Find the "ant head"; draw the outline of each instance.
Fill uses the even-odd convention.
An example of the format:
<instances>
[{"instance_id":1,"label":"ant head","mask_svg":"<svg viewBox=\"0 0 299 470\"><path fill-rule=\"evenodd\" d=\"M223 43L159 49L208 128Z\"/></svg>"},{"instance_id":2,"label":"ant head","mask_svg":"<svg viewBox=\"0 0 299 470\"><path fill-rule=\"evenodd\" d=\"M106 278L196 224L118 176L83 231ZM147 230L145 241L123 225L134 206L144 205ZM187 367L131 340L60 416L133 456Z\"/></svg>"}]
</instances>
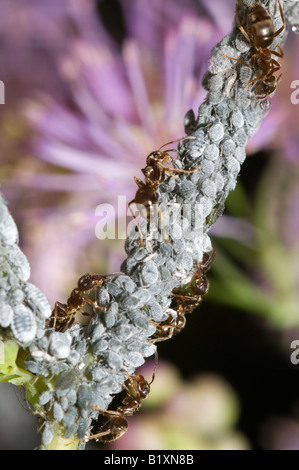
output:
<instances>
[{"instance_id":1,"label":"ant head","mask_svg":"<svg viewBox=\"0 0 299 470\"><path fill-rule=\"evenodd\" d=\"M147 156L146 160L146 164L148 165L152 165L153 163L164 159L164 156L165 152L161 152L160 150L157 150L152 152Z\"/></svg>"},{"instance_id":2,"label":"ant head","mask_svg":"<svg viewBox=\"0 0 299 470\"><path fill-rule=\"evenodd\" d=\"M274 76L274 80L270 80L266 79L262 81L256 83L255 87L255 91L259 98L264 98L274 92L277 86L278 80Z\"/></svg>"},{"instance_id":3,"label":"ant head","mask_svg":"<svg viewBox=\"0 0 299 470\"><path fill-rule=\"evenodd\" d=\"M104 282L105 278L104 276L95 275L85 274L78 281L78 288L80 291L84 291L89 290L95 287L100 285Z\"/></svg>"},{"instance_id":4,"label":"ant head","mask_svg":"<svg viewBox=\"0 0 299 470\"><path fill-rule=\"evenodd\" d=\"M180 142L184 140L192 139L196 139L196 137L194 136L187 136L173 141L167 142L168 143L162 145L158 150L152 152L147 156L146 163L147 165L151 165L155 162L161 161L162 160L166 161L172 158L167 154L170 152L177 152L177 149L167 149L163 151L162 152L162 148L167 146L173 143Z\"/></svg>"}]
</instances>

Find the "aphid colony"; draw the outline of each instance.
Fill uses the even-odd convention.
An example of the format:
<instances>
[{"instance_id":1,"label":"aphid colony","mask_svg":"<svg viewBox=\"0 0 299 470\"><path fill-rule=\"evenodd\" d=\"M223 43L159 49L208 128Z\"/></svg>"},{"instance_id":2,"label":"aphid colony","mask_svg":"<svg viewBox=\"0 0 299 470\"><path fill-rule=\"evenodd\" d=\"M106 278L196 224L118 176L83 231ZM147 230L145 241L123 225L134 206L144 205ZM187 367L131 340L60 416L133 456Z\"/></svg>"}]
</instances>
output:
<instances>
[{"instance_id":1,"label":"aphid colony","mask_svg":"<svg viewBox=\"0 0 299 470\"><path fill-rule=\"evenodd\" d=\"M182 288L173 289L171 293L175 306L169 310L174 313L169 315L168 319L160 324L153 322L157 327L155 332L149 341L154 343L166 340L179 333L184 327L186 322L185 315L193 311L195 307L199 305L203 296L208 292L209 283L205 275L212 263L215 255L215 250L211 254L205 253L202 260L188 285ZM109 442L117 439L125 433L128 427L126 417L135 413L140 407L142 402L149 394L151 385L154 379L157 362L157 355L156 353L155 367L150 383L141 375L130 374L124 384L125 394L121 405L114 410L104 410L95 408L102 412L100 419L100 426L97 432L86 439L94 439ZM108 276L84 274L78 281L77 287L73 289L66 303L56 302L47 326L59 332L65 332L77 321L76 315L91 316L98 310L105 310L102 306L98 304L97 300L90 298L93 292L101 288L110 279L119 274ZM165 180L165 176L176 177L175 172L192 173L197 170L182 170L167 166L168 162L172 160L169 154L170 150L164 151L160 149L149 154L146 160L146 166L142 171L145 176L144 182L135 177L138 188L134 200L130 202L129 207L133 202L141 204L146 208L147 223L149 223L151 206L158 203L157 187ZM140 235L140 250L143 245L143 235L134 215L132 214ZM164 233L164 241L169 242ZM162 223L162 216L160 212L160 217Z\"/></svg>"},{"instance_id":2,"label":"aphid colony","mask_svg":"<svg viewBox=\"0 0 299 470\"><path fill-rule=\"evenodd\" d=\"M156 353L154 369L150 383L141 375L130 375L127 373L128 379L124 382L125 395L120 406L113 410L104 410L97 407L92 407L102 412L98 424L99 428L93 435L79 440L90 440L94 439L103 442L110 442L118 439L127 431L128 427L127 417L132 415L139 410L143 400L149 395L150 387L154 380L157 363L157 351ZM170 315L167 320L159 324L153 322L157 327L156 331L149 341L154 343L167 340L171 338L182 330L186 323L185 315L192 312L201 302L203 296L206 295L209 289L209 282L205 274L210 268L215 256L215 249L210 254L205 253L203 258L189 284L184 288L177 288L172 290L171 295L174 297L176 305L172 310L176 312L176 316ZM71 320L67 323L68 327L72 324L74 319L73 312L75 307L73 303L69 302L62 307L67 309L67 304L71 305ZM82 301L86 297L82 293L79 303L82 307ZM99 287L96 283L88 290ZM91 282L93 276L86 275ZM70 298L74 298L73 292ZM61 325L60 321L55 324ZM53 311L55 315L55 307ZM91 303L95 306L94 302Z\"/></svg>"},{"instance_id":3,"label":"aphid colony","mask_svg":"<svg viewBox=\"0 0 299 470\"><path fill-rule=\"evenodd\" d=\"M278 51L270 48L274 40L285 28L285 21L281 5L279 0L276 1L278 5L282 22L282 26L276 31L269 11L261 5L257 3L253 3L247 15L242 17L243 21L240 21L238 10L238 5L236 11L236 20L238 28L247 42L251 45L254 50L249 64L240 59L233 58L223 54L226 57L254 70L256 74L255 78L248 81L245 87L247 89L251 83L255 83L254 89L258 99L263 99L274 92L282 75L281 73L278 77L274 75L281 67L280 63L271 56L273 55L279 58L283 58L284 54L279 44L275 45Z\"/></svg>"},{"instance_id":4,"label":"aphid colony","mask_svg":"<svg viewBox=\"0 0 299 470\"><path fill-rule=\"evenodd\" d=\"M271 55L282 58L283 53L279 45L275 46L279 51L269 49L275 37L279 35L285 27L285 23L281 6L279 0L277 0L283 25L276 32L269 12L264 7L257 3L253 3L244 20L240 21L237 7L236 18L238 27L243 36L254 50L249 63L224 55L226 57L254 70L257 74L254 79L249 80L245 87L247 89L252 82L258 98L264 98L275 91L280 77L273 75L282 67ZM210 253L204 253L202 261L198 266L190 282L182 288L174 288L171 293L173 300L168 319L160 323L150 322L156 326L155 334L148 341L155 343L167 340L179 333L184 327L186 323L186 314L192 312L201 302L203 297L209 291L209 282L205 274L210 268L215 256L215 249ZM141 375L127 374L128 378L124 383L125 395L120 406L113 410L105 410L94 407L102 412L99 423L99 428L94 435L81 440L94 439L109 442L117 439L125 433L128 427L126 417L134 414L140 407L142 402L148 395L150 391L150 386L154 380L157 363L157 353L154 369L150 383ZM152 207L157 206L162 227L163 225L162 215L158 207L159 194L157 189L164 181L166 176L177 178L179 172L190 174L198 169L183 170L168 166L173 160L169 154L170 150L161 150L166 145L186 139L191 139L196 137L189 136L166 144L147 156L146 165L142 172L144 176L144 181L134 176L138 188L134 198L128 205L129 209L133 203L142 205L146 210L146 221L148 226ZM86 274L79 279L77 286L71 293L66 303L56 302L47 326L59 332L66 332L77 320L76 315L92 316L97 310L105 310L96 300L92 300L90 296L96 289L100 289L112 276L92 275ZM131 212L140 235L140 248L143 248L144 236L133 212ZM169 242L163 228L165 242Z\"/></svg>"},{"instance_id":5,"label":"aphid colony","mask_svg":"<svg viewBox=\"0 0 299 470\"><path fill-rule=\"evenodd\" d=\"M193 173L198 169L189 170L185 170L167 167L166 164L173 159L168 152L173 150L160 151L164 146L187 139L193 139L196 137L190 136L165 144L157 150L149 154L146 159L146 167L140 171L143 172L145 181L144 182L135 176L134 179L138 187L137 191L133 200L129 202L128 206L131 210L130 206L134 203L143 206L146 210L147 227L150 222L151 209L154 205L158 211L161 222L162 225L163 223L162 215L158 205L158 197L157 188L164 182L166 174L176 178L178 175L173 174L174 172L189 173ZM134 213L131 211L132 216L134 219L140 234L140 248L142 248L144 238ZM164 239L168 244L168 240L164 232Z\"/></svg>"}]
</instances>

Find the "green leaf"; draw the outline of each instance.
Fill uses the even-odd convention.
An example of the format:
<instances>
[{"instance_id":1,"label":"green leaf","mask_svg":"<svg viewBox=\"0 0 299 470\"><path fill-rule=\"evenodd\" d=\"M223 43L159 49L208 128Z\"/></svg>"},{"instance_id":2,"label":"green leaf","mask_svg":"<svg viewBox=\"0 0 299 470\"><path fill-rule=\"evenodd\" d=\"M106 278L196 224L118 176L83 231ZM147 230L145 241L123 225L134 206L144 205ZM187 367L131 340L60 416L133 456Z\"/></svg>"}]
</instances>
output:
<instances>
[{"instance_id":1,"label":"green leaf","mask_svg":"<svg viewBox=\"0 0 299 470\"><path fill-rule=\"evenodd\" d=\"M32 380L33 376L32 374L19 367L16 363L19 351L19 347L17 343L11 340L6 341L0 341L0 382L10 383L18 386L23 385Z\"/></svg>"}]
</instances>

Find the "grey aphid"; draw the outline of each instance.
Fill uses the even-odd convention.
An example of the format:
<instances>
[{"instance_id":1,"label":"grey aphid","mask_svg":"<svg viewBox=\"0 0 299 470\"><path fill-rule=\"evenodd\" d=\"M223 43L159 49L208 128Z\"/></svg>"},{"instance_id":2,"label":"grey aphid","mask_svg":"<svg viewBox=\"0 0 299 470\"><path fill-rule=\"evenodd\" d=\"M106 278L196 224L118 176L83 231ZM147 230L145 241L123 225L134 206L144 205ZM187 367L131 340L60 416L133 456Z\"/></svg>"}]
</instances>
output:
<instances>
[{"instance_id":1,"label":"grey aphid","mask_svg":"<svg viewBox=\"0 0 299 470\"><path fill-rule=\"evenodd\" d=\"M50 354L54 356L59 359L65 359L70 355L71 337L66 334L58 332L52 332L50 336L49 349Z\"/></svg>"},{"instance_id":2,"label":"grey aphid","mask_svg":"<svg viewBox=\"0 0 299 470\"><path fill-rule=\"evenodd\" d=\"M31 310L27 307L23 305L18 305L12 308L14 312L13 317L11 324L12 333L16 339L21 343L28 344L34 339L36 332L36 322L33 314Z\"/></svg>"}]
</instances>

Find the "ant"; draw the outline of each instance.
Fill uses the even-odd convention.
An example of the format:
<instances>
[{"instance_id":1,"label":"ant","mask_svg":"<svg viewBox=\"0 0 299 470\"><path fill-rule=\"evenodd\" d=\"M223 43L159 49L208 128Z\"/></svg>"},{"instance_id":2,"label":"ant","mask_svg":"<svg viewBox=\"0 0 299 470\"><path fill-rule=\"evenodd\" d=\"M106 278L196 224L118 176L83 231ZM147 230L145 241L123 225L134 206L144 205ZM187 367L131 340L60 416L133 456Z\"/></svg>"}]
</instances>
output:
<instances>
[{"instance_id":1,"label":"ant","mask_svg":"<svg viewBox=\"0 0 299 470\"><path fill-rule=\"evenodd\" d=\"M144 238L135 215L130 207L133 203L144 206L146 210L147 220L147 226L149 225L150 219L150 211L152 207L158 205L158 196L157 187L164 182L166 174L173 177L178 177L178 175L173 174L173 172L190 173L196 172L197 168L190 170L184 170L165 166L172 158L168 152L177 150L171 149L163 151L160 150L167 145L187 139L196 139L196 136L187 136L174 141L169 142L163 145L157 150L149 154L146 159L146 167L141 170L145 178L144 182L134 175L134 180L138 187L137 191L133 200L129 202L128 206L133 217L141 237L140 248L142 248ZM162 215L160 210L158 207L159 216L162 224ZM164 237L166 242L169 243L167 238L164 229Z\"/></svg>"},{"instance_id":2,"label":"ant","mask_svg":"<svg viewBox=\"0 0 299 470\"><path fill-rule=\"evenodd\" d=\"M102 286L102 285L106 280L111 279L105 276L85 274L78 281L77 288L73 289L65 305L60 302L56 302L49 321L49 327L54 329L60 332L64 332L71 327L75 320L76 313L80 312L84 315L90 315L89 313L80 311L82 307L87 303L99 309L104 309L85 295L86 293Z\"/></svg>"},{"instance_id":3,"label":"ant","mask_svg":"<svg viewBox=\"0 0 299 470\"><path fill-rule=\"evenodd\" d=\"M167 320L160 324L153 323L157 325L157 329L153 337L152 342L164 341L171 338L176 335L185 327L186 321L185 315L192 312L202 301L202 297L208 293L209 287L209 282L205 274L210 268L215 257L216 252L214 249L211 254L204 253L202 262L199 265L198 269L188 285L187 289L191 290L191 293L182 293L182 289L174 289L171 293L172 296L176 297L177 301L177 306L175 310L178 316L174 317L170 314Z\"/></svg>"},{"instance_id":4,"label":"ant","mask_svg":"<svg viewBox=\"0 0 299 470\"><path fill-rule=\"evenodd\" d=\"M280 58L284 57L283 51L279 45L275 46L279 49L279 52L269 49L275 37L279 35L285 28L285 21L282 8L279 0L277 0L283 25L275 32L273 22L269 13L263 6L253 3L248 15L245 25L242 26L236 9L236 20L240 31L246 39L257 51L251 58L250 65L239 59L233 58L223 54L223 56L236 61L247 67L253 68L255 64L261 73L254 78L246 83L245 90L252 83L256 82L255 87L256 94L264 96L257 96L257 99L262 99L274 92L282 75L278 77L274 76L274 73L281 69L281 64L276 60L272 58L272 54Z\"/></svg>"},{"instance_id":5,"label":"ant","mask_svg":"<svg viewBox=\"0 0 299 470\"><path fill-rule=\"evenodd\" d=\"M127 373L128 378L124 385L127 393L122 401L122 405L115 410L104 410L95 406L91 407L102 412L105 420L102 424L98 433L86 438L78 439L79 441L96 439L102 442L111 442L116 440L122 436L127 431L128 427L127 416L132 416L141 406L143 400L148 397L150 390L150 385L154 382L156 368L158 359L157 350L155 352L155 363L151 381L149 382L141 375L130 375Z\"/></svg>"}]
</instances>

